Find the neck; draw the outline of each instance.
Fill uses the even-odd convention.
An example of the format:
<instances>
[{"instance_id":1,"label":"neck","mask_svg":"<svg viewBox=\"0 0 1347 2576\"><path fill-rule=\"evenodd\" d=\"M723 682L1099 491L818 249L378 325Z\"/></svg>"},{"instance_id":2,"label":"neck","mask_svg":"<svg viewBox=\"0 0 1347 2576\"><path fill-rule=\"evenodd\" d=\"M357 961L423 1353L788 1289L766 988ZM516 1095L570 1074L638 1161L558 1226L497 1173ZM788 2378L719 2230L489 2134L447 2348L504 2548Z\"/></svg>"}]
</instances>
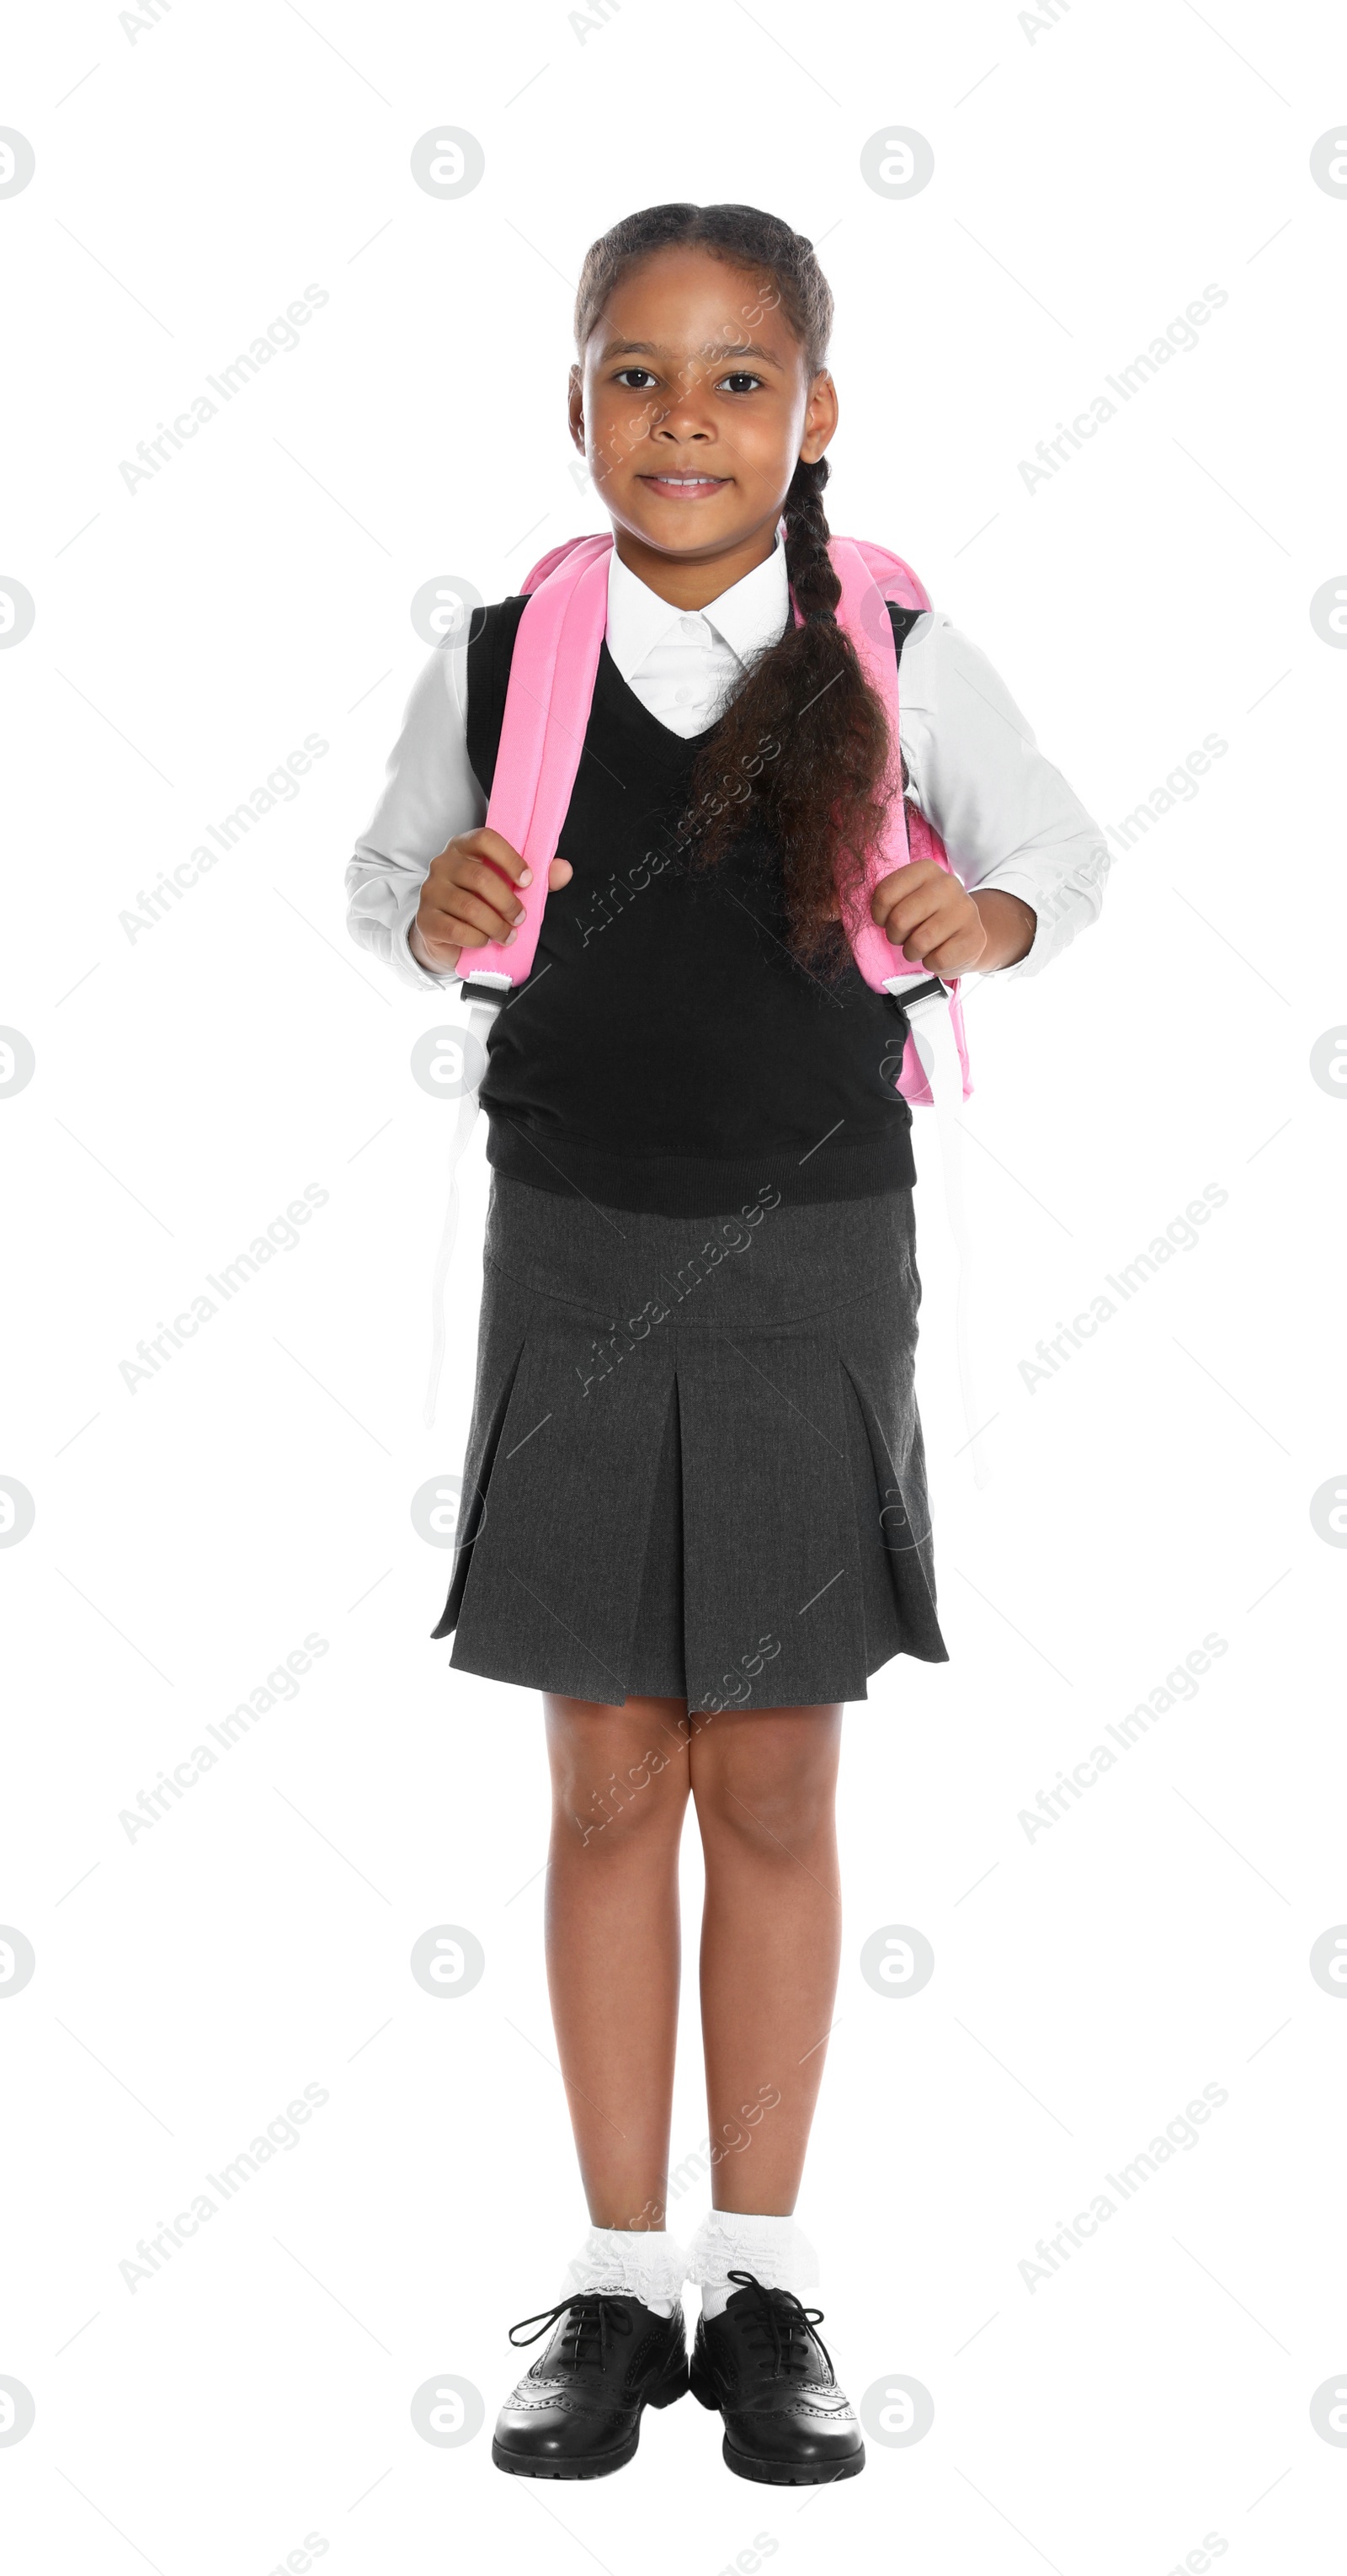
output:
<instances>
[{"instance_id":1,"label":"neck","mask_svg":"<svg viewBox=\"0 0 1347 2576\"><path fill-rule=\"evenodd\" d=\"M659 597L678 609L695 610L705 607L767 559L774 551L779 512L769 521L715 554L675 557L656 549L621 525L614 525L614 546L620 561Z\"/></svg>"}]
</instances>

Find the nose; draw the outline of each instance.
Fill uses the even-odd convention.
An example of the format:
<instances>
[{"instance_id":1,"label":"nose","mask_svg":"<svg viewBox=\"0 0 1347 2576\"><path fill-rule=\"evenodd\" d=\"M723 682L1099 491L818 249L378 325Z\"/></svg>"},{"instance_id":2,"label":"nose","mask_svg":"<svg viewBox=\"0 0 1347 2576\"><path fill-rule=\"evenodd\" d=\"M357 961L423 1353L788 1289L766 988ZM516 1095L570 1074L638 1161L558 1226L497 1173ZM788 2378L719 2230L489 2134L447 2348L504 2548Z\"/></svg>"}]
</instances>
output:
<instances>
[{"instance_id":1,"label":"nose","mask_svg":"<svg viewBox=\"0 0 1347 2576\"><path fill-rule=\"evenodd\" d=\"M708 381L704 370L688 365L681 370L677 389L668 397L667 406L653 427L652 435L676 445L708 442L716 437L716 427L712 418Z\"/></svg>"}]
</instances>

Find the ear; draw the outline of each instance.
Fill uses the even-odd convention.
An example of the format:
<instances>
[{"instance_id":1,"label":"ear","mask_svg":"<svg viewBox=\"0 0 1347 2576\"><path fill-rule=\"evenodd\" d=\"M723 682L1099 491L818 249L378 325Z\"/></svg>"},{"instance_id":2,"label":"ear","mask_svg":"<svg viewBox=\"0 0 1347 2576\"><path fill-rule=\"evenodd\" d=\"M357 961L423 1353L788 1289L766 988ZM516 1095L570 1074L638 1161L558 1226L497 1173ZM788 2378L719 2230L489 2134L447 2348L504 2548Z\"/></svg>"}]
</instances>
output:
<instances>
[{"instance_id":1,"label":"ear","mask_svg":"<svg viewBox=\"0 0 1347 2576\"><path fill-rule=\"evenodd\" d=\"M571 366L568 385L568 421L573 442L582 455L585 447L583 400L583 381L581 367L576 363Z\"/></svg>"},{"instance_id":2,"label":"ear","mask_svg":"<svg viewBox=\"0 0 1347 2576\"><path fill-rule=\"evenodd\" d=\"M814 464L822 457L836 430L839 412L838 397L830 373L825 368L813 379L808 395L803 434L799 453L801 462Z\"/></svg>"}]
</instances>

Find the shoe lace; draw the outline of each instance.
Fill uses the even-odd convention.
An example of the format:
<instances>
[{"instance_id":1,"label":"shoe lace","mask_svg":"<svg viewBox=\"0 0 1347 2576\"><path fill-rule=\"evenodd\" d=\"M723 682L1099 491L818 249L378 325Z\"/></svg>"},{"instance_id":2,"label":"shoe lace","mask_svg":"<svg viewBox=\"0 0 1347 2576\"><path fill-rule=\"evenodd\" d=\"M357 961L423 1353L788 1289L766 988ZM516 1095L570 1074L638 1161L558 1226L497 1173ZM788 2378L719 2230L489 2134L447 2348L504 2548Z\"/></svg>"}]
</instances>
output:
<instances>
[{"instance_id":1,"label":"shoe lace","mask_svg":"<svg viewBox=\"0 0 1347 2576\"><path fill-rule=\"evenodd\" d=\"M562 2300L549 2310L521 2320L508 2331L511 2344L524 2345L540 2340L561 2317L567 2318L557 2357L575 2366L597 2358L601 2368L606 2358L608 2339L612 2333L631 2334L634 2325L626 2297L590 2291ZM532 2325L538 2331L524 2336L519 2329Z\"/></svg>"},{"instance_id":2,"label":"shoe lace","mask_svg":"<svg viewBox=\"0 0 1347 2576\"><path fill-rule=\"evenodd\" d=\"M726 2279L754 2291L754 2305L744 2322L745 2335L769 2340L773 2351L772 2377L795 2375L807 2377L812 2369L814 2348L822 2352L830 2373L833 2369L831 2354L814 2330L825 2314L820 2308L806 2308L794 2293L765 2285L749 2271L731 2269Z\"/></svg>"}]
</instances>

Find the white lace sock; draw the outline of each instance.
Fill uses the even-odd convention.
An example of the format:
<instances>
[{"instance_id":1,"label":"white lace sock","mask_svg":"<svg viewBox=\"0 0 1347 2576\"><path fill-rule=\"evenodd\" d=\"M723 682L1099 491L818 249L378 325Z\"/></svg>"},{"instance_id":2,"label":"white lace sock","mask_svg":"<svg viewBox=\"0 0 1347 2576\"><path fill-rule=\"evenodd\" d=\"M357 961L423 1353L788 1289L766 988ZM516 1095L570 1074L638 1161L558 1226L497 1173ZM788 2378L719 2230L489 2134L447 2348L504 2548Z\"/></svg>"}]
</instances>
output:
<instances>
[{"instance_id":1,"label":"white lace sock","mask_svg":"<svg viewBox=\"0 0 1347 2576\"><path fill-rule=\"evenodd\" d=\"M766 2287L784 2288L801 2297L818 2282L818 2255L791 2217L746 2214L713 2210L708 2213L690 2246L686 2278L701 2285L703 2317L718 2317L741 2285L728 2278L731 2269L751 2271Z\"/></svg>"},{"instance_id":2,"label":"white lace sock","mask_svg":"<svg viewBox=\"0 0 1347 2576\"><path fill-rule=\"evenodd\" d=\"M557 2295L561 2299L586 2291L605 2291L633 2296L659 2316L670 2318L687 2274L687 2257L684 2247L664 2231L606 2229L591 2225L584 2243L572 2259Z\"/></svg>"}]
</instances>

